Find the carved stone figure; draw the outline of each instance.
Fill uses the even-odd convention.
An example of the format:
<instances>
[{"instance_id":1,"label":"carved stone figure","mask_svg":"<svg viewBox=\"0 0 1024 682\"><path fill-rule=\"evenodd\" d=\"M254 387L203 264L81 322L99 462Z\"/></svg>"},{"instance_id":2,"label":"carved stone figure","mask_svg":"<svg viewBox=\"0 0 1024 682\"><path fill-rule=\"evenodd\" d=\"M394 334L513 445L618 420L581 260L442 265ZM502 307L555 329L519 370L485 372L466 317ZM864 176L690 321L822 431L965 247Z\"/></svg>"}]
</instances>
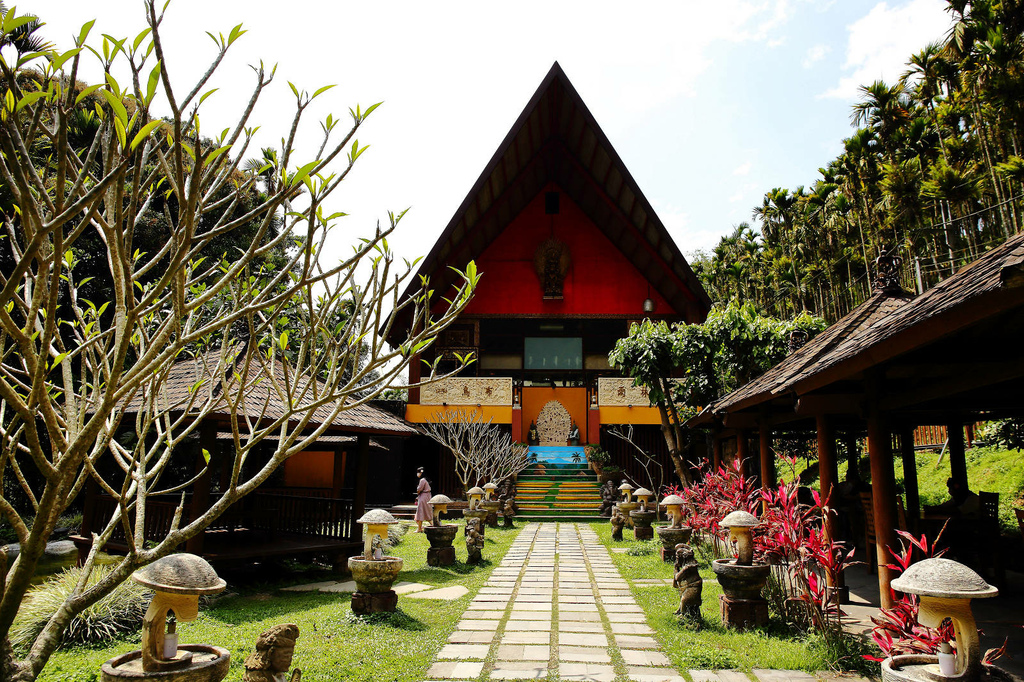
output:
<instances>
[{"instance_id":1,"label":"carved stone figure","mask_svg":"<svg viewBox=\"0 0 1024 682\"><path fill-rule=\"evenodd\" d=\"M484 536L480 530L481 523L479 518L470 518L467 522L466 541L468 557L467 564L475 564L480 562L482 557L482 551L484 544Z\"/></svg>"},{"instance_id":2,"label":"carved stone figure","mask_svg":"<svg viewBox=\"0 0 1024 682\"><path fill-rule=\"evenodd\" d=\"M626 516L622 513L621 509L616 505L613 509L610 522L612 527L612 539L620 542L623 538L622 536L623 528L627 522Z\"/></svg>"},{"instance_id":3,"label":"carved stone figure","mask_svg":"<svg viewBox=\"0 0 1024 682\"><path fill-rule=\"evenodd\" d=\"M517 486L513 478L509 477L502 481L499 485L497 494L500 499L511 501L514 513L518 513L518 507L515 501L517 494Z\"/></svg>"},{"instance_id":4,"label":"carved stone figure","mask_svg":"<svg viewBox=\"0 0 1024 682\"><path fill-rule=\"evenodd\" d=\"M702 586L703 582L698 569L698 565L691 547L681 543L675 546L675 573L672 586L681 590L680 606L675 614L698 620L701 619Z\"/></svg>"},{"instance_id":5,"label":"carved stone figure","mask_svg":"<svg viewBox=\"0 0 1024 682\"><path fill-rule=\"evenodd\" d=\"M509 498L504 500L502 505L504 522L504 528L514 528L514 518L516 514L513 499Z\"/></svg>"},{"instance_id":6,"label":"carved stone figure","mask_svg":"<svg viewBox=\"0 0 1024 682\"><path fill-rule=\"evenodd\" d=\"M531 421L528 433L528 445L539 445L539 433L535 422Z\"/></svg>"},{"instance_id":7,"label":"carved stone figure","mask_svg":"<svg viewBox=\"0 0 1024 682\"><path fill-rule=\"evenodd\" d=\"M242 678L242 682L298 682L301 678L301 670L296 668L289 677L288 672L292 662L296 640L299 636L299 628L294 624L283 624L274 626L260 635L256 642L255 651L244 660L245 671Z\"/></svg>"},{"instance_id":8,"label":"carved stone figure","mask_svg":"<svg viewBox=\"0 0 1024 682\"><path fill-rule=\"evenodd\" d=\"M542 285L544 298L561 299L563 294L563 283L571 262L569 250L566 244L553 238L549 238L539 245L534 255L534 262L535 270Z\"/></svg>"},{"instance_id":9,"label":"carved stone figure","mask_svg":"<svg viewBox=\"0 0 1024 682\"><path fill-rule=\"evenodd\" d=\"M580 437L580 432L577 424L573 420L568 436L568 444L574 446L579 445Z\"/></svg>"},{"instance_id":10,"label":"carved stone figure","mask_svg":"<svg viewBox=\"0 0 1024 682\"><path fill-rule=\"evenodd\" d=\"M601 487L601 497L602 501L599 513L605 517L610 517L618 495L616 487L613 481L609 480Z\"/></svg>"}]
</instances>

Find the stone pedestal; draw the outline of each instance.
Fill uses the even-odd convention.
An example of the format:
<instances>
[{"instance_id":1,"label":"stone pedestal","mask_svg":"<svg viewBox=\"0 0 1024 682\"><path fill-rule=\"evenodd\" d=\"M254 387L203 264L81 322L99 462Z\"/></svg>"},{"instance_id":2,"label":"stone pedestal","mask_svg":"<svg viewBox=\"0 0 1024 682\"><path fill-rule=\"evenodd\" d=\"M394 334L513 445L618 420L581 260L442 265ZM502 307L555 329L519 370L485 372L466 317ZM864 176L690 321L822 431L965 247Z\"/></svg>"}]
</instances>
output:
<instances>
[{"instance_id":1,"label":"stone pedestal","mask_svg":"<svg viewBox=\"0 0 1024 682\"><path fill-rule=\"evenodd\" d=\"M720 594L720 612L723 623L727 626L742 630L754 627L762 627L768 624L768 603L763 599L737 599L728 597Z\"/></svg>"},{"instance_id":2,"label":"stone pedestal","mask_svg":"<svg viewBox=\"0 0 1024 682\"><path fill-rule=\"evenodd\" d=\"M352 594L351 603L352 611L358 615L365 615L373 613L386 612L393 612L397 609L398 596L395 591L391 590L385 592L371 593L355 592Z\"/></svg>"},{"instance_id":3,"label":"stone pedestal","mask_svg":"<svg viewBox=\"0 0 1024 682\"><path fill-rule=\"evenodd\" d=\"M655 529L662 544L660 551L661 559L666 562L674 562L675 558L675 546L678 544L688 544L692 535L692 529L688 527L674 528L664 526L660 526Z\"/></svg>"},{"instance_id":4,"label":"stone pedestal","mask_svg":"<svg viewBox=\"0 0 1024 682\"><path fill-rule=\"evenodd\" d=\"M639 508L639 503L635 502L619 502L618 506L621 511L628 521L626 525L630 528L633 528L633 521L631 517L631 513Z\"/></svg>"},{"instance_id":5,"label":"stone pedestal","mask_svg":"<svg viewBox=\"0 0 1024 682\"><path fill-rule=\"evenodd\" d=\"M487 513L485 521L486 524L493 528L498 528L498 511L500 504L500 502L496 500L484 501L481 504L483 508Z\"/></svg>"},{"instance_id":6,"label":"stone pedestal","mask_svg":"<svg viewBox=\"0 0 1024 682\"><path fill-rule=\"evenodd\" d=\"M431 547L427 549L427 565L436 567L453 565L455 562L456 556L454 547L450 546L441 548Z\"/></svg>"},{"instance_id":7,"label":"stone pedestal","mask_svg":"<svg viewBox=\"0 0 1024 682\"><path fill-rule=\"evenodd\" d=\"M654 532L652 526L644 526L636 525L634 520L634 536L636 540L651 540L654 536Z\"/></svg>"},{"instance_id":8,"label":"stone pedestal","mask_svg":"<svg viewBox=\"0 0 1024 682\"><path fill-rule=\"evenodd\" d=\"M648 511L634 510L629 513L630 522L634 530L634 536L636 540L650 540L654 538L654 532L652 524L657 515L655 511Z\"/></svg>"}]
</instances>

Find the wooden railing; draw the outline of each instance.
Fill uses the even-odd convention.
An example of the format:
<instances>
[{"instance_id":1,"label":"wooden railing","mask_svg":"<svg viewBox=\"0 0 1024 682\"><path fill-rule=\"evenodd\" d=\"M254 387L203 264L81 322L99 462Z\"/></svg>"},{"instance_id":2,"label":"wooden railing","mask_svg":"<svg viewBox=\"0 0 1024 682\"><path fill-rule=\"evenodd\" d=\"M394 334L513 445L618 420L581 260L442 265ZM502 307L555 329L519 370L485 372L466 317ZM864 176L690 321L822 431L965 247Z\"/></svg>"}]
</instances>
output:
<instances>
[{"instance_id":1,"label":"wooden railing","mask_svg":"<svg viewBox=\"0 0 1024 682\"><path fill-rule=\"evenodd\" d=\"M353 538L353 505L352 500L314 496L305 491L298 495L257 491L236 503L209 525L208 530L254 530L267 532L271 536L279 532L339 539ZM159 542L169 533L175 510L180 501L178 495L164 498L153 497L147 501L144 537L146 541ZM94 500L93 517L87 526L98 532L112 519L118 505L115 500L106 496L99 496ZM192 520L192 502L187 496L179 526L183 526ZM124 544L125 536L122 524L114 532L110 540L116 544ZM134 527L135 515L130 511L129 521ZM218 500L218 495L211 495L210 505Z\"/></svg>"}]
</instances>

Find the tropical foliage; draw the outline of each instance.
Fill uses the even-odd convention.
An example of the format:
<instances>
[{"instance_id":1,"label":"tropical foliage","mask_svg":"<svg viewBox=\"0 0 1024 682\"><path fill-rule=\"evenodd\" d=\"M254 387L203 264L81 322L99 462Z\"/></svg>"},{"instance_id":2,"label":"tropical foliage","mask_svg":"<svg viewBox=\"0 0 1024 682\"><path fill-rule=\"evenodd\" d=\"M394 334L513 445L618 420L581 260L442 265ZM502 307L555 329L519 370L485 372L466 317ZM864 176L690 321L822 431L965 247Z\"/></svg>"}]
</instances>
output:
<instances>
[{"instance_id":1,"label":"tropical foliage","mask_svg":"<svg viewBox=\"0 0 1024 682\"><path fill-rule=\"evenodd\" d=\"M910 57L905 74L894 84L879 81L860 87L860 99L851 112L856 131L844 141L843 152L820 168L820 176L808 187L772 188L752 212L761 229L742 223L709 253L698 254L692 265L714 300L722 302L737 298L754 302L763 313L784 318L805 310L834 321L870 295L875 259L885 253L902 258L902 283L909 290L926 290L1024 226L1024 152L1021 148L1021 126L1024 121L1024 21L1019 2L947 0L955 23L952 32Z\"/></svg>"}]
</instances>

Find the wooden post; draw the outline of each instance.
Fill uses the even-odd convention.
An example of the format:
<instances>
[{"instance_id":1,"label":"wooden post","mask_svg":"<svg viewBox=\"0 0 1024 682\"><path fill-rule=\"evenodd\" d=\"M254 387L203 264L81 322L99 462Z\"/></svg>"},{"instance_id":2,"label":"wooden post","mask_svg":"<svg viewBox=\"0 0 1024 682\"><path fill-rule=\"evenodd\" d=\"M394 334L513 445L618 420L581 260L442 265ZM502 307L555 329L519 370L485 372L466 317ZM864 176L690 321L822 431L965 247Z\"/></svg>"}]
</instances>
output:
<instances>
[{"instance_id":1,"label":"wooden post","mask_svg":"<svg viewBox=\"0 0 1024 682\"><path fill-rule=\"evenodd\" d=\"M885 566L890 562L888 547L897 547L897 535L895 531L897 523L895 480L891 440L885 417L877 411L877 391L869 395L868 434L868 446L872 484L872 499L874 516L880 600L882 608L893 608L893 601L890 589L890 584L894 576L892 571Z\"/></svg>"},{"instance_id":2,"label":"wooden post","mask_svg":"<svg viewBox=\"0 0 1024 682\"><path fill-rule=\"evenodd\" d=\"M333 471L332 480L332 497L336 499L340 497L345 481L346 454L343 447L337 446L334 451Z\"/></svg>"},{"instance_id":3,"label":"wooden post","mask_svg":"<svg viewBox=\"0 0 1024 682\"><path fill-rule=\"evenodd\" d=\"M860 472L860 465L857 444L857 438L855 432L850 431L844 436L848 467L848 478L862 479Z\"/></svg>"},{"instance_id":4,"label":"wooden post","mask_svg":"<svg viewBox=\"0 0 1024 682\"><path fill-rule=\"evenodd\" d=\"M421 381L421 355L417 353L412 355L409 364L409 383L411 387L408 389L407 404L419 404L420 400L420 388L414 385Z\"/></svg>"},{"instance_id":5,"label":"wooden post","mask_svg":"<svg viewBox=\"0 0 1024 682\"><path fill-rule=\"evenodd\" d=\"M352 520L352 539L361 539L361 526L354 522L365 513L366 495L368 484L369 462L369 434L359 434L357 438L357 450L356 477L354 485Z\"/></svg>"},{"instance_id":6,"label":"wooden post","mask_svg":"<svg viewBox=\"0 0 1024 682\"><path fill-rule=\"evenodd\" d=\"M777 484L774 455L771 447L772 439L772 432L770 424L767 417L762 417L759 422L759 448L761 479L761 485L762 489L767 490L774 488Z\"/></svg>"},{"instance_id":7,"label":"wooden post","mask_svg":"<svg viewBox=\"0 0 1024 682\"><path fill-rule=\"evenodd\" d=\"M748 469L746 461L748 457L748 442L746 429L739 428L736 435L737 445L736 457L739 464L740 473L745 477L748 475Z\"/></svg>"},{"instance_id":8,"label":"wooden post","mask_svg":"<svg viewBox=\"0 0 1024 682\"><path fill-rule=\"evenodd\" d=\"M205 449L210 457L210 462L214 462L214 451L216 447L216 424L210 420L204 420L199 429L199 442L196 454L195 473L205 472L194 484L191 502L188 507L188 518L183 518L181 524L183 526L198 518L210 508L210 488L212 472L203 453ZM186 551L201 556L203 547L205 533L201 531L186 542Z\"/></svg>"},{"instance_id":9,"label":"wooden post","mask_svg":"<svg viewBox=\"0 0 1024 682\"><path fill-rule=\"evenodd\" d=\"M965 454L964 431L963 425L959 423L947 424L947 432L949 457L951 476L954 480L959 482L964 488L968 488L968 479Z\"/></svg>"},{"instance_id":10,"label":"wooden post","mask_svg":"<svg viewBox=\"0 0 1024 682\"><path fill-rule=\"evenodd\" d=\"M822 500L825 504L823 526L826 536L830 541L836 539L836 519L835 506L838 501L838 476L836 454L836 436L833 422L829 416L820 413L816 418L817 446L819 465L820 492ZM845 583L843 573L833 576L827 573L826 578L829 587L842 587Z\"/></svg>"},{"instance_id":11,"label":"wooden post","mask_svg":"<svg viewBox=\"0 0 1024 682\"><path fill-rule=\"evenodd\" d=\"M906 512L908 523L911 527L908 529L916 532L920 515L920 507L918 477L916 466L915 439L915 426L906 426L900 431L901 450L906 498Z\"/></svg>"},{"instance_id":12,"label":"wooden post","mask_svg":"<svg viewBox=\"0 0 1024 682\"><path fill-rule=\"evenodd\" d=\"M712 459L713 469L716 470L722 466L722 438L719 431L717 428L712 431Z\"/></svg>"}]
</instances>

